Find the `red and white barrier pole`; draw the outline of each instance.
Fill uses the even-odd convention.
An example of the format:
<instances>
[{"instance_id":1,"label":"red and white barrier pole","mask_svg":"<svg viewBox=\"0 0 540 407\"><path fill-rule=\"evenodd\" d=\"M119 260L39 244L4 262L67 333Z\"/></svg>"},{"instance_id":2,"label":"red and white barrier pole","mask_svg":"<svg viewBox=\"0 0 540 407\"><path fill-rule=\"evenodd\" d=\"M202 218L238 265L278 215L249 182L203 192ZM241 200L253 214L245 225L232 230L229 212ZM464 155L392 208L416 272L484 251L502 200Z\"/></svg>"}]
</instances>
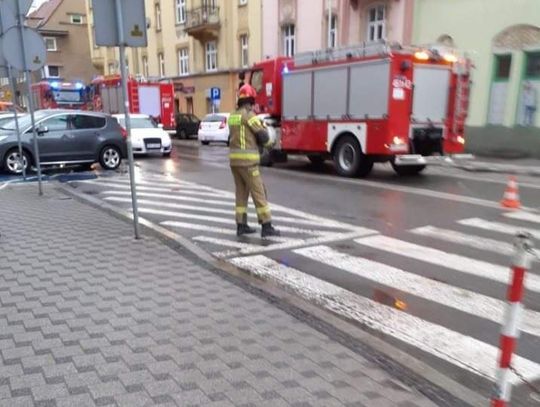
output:
<instances>
[{"instance_id":1,"label":"red and white barrier pole","mask_svg":"<svg viewBox=\"0 0 540 407\"><path fill-rule=\"evenodd\" d=\"M499 365L497 373L495 392L491 402L491 407L507 407L510 399L511 387L511 362L519 334L519 325L523 308L522 302L524 291L524 281L526 272L529 270L532 258L532 235L525 233L518 234L514 243L515 249L512 270L512 280L507 293L508 306L505 315L504 324L501 331L500 344L500 354Z\"/></svg>"}]
</instances>

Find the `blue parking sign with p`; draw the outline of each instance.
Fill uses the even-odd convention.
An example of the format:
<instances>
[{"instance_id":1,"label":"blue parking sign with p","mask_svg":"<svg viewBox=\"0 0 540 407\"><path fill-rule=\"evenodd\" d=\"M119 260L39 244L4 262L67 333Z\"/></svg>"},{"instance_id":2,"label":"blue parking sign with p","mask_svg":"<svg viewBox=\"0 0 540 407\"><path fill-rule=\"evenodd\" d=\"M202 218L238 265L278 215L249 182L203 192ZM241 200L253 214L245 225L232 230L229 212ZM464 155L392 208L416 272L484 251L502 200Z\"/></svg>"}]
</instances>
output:
<instances>
[{"instance_id":1,"label":"blue parking sign with p","mask_svg":"<svg viewBox=\"0 0 540 407\"><path fill-rule=\"evenodd\" d=\"M216 87L212 87L214 88L211 88L211 98L213 101L217 101L221 99L221 92L220 88Z\"/></svg>"}]
</instances>

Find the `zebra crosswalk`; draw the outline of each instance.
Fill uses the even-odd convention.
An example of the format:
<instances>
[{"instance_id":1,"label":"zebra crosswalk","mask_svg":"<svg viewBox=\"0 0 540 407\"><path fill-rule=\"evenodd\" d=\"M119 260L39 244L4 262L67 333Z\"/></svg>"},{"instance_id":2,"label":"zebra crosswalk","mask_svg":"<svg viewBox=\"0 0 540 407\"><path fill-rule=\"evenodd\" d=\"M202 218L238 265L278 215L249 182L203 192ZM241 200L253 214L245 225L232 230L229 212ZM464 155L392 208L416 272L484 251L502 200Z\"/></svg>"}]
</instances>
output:
<instances>
[{"instance_id":1,"label":"zebra crosswalk","mask_svg":"<svg viewBox=\"0 0 540 407\"><path fill-rule=\"evenodd\" d=\"M540 242L540 214L529 212L509 212L497 217L456 219L454 223L442 225L420 225L391 236L372 229L361 227L278 205L272 205L275 220L283 231L283 236L264 240L256 236L238 239L235 234L233 217L234 195L230 192L190 182L150 176L138 182L140 214L149 220L189 238L216 256L261 277L268 279L329 310L366 327L380 335L389 337L420 355L440 360L445 369L458 368L491 381L495 379L500 325L505 313L505 295L510 275L510 257L513 253L512 236L523 229ZM533 268L527 277L527 306L521 324L522 335L514 366L526 379L540 380L540 292L539 253L536 249ZM82 185L99 186L99 197L112 204L130 208L129 182L126 177L112 179L84 181ZM250 212L250 219L255 220L255 214ZM515 375L512 382L519 383Z\"/></svg>"}]
</instances>

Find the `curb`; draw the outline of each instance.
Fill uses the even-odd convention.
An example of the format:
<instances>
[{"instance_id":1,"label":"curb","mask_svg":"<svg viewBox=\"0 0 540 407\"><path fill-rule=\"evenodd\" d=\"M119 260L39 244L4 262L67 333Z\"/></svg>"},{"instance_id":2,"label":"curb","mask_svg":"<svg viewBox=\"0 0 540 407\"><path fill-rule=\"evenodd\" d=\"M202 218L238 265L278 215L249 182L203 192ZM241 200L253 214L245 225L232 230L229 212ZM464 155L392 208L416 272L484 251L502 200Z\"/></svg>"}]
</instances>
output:
<instances>
[{"instance_id":1,"label":"curb","mask_svg":"<svg viewBox=\"0 0 540 407\"><path fill-rule=\"evenodd\" d=\"M495 165L485 164L487 165L477 164L472 165L470 164L454 164L453 167L459 169L469 172L497 173L505 174L518 175L523 175L527 176L540 177L540 168L536 167L532 167L528 168L511 166L504 167L500 167Z\"/></svg>"},{"instance_id":2,"label":"curb","mask_svg":"<svg viewBox=\"0 0 540 407\"><path fill-rule=\"evenodd\" d=\"M449 407L467 406L474 407L483 407L490 403L488 399L461 384L404 351L373 335L342 316L318 307L316 303L309 302L271 281L260 278L221 259L216 258L187 239L145 219L139 218L140 225L154 236L173 249L185 251L211 268L211 270L251 291L263 296L273 304L327 335L338 342L373 362L391 375L396 377L440 406ZM133 220L131 213L94 197L79 192L65 184L57 184L56 189L81 202L102 210L123 221Z\"/></svg>"}]
</instances>

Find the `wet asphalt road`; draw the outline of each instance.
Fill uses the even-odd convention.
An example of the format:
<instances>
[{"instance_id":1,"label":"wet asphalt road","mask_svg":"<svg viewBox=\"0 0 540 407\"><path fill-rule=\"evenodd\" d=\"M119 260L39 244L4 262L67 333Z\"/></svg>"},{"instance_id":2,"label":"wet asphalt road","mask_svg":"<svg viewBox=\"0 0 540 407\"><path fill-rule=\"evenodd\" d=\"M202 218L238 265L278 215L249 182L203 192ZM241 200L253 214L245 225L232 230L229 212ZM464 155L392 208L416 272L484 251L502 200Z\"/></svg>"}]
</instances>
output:
<instances>
[{"instance_id":1,"label":"wet asphalt road","mask_svg":"<svg viewBox=\"0 0 540 407\"><path fill-rule=\"evenodd\" d=\"M374 329L374 333L416 356L474 390L488 395L492 385L477 369L495 372L496 357L487 351L497 352L500 325L482 312L493 299L500 301L494 308L504 305L506 290L504 279L496 278L511 262L508 245L512 243L512 234L493 226L524 227L536 233L536 246L540 247L540 212L533 212L533 219L509 219L498 206L508 180L504 174L466 172L455 168L430 167L421 176L406 178L396 176L389 165L376 165L370 177L363 179L345 179L335 175L332 163L317 168L300 158L262 170L271 203L284 208L276 211L276 226L285 228L284 237L292 237L298 228L313 228L329 232L352 233L351 237L343 236L318 243L307 239L295 246L274 246L255 237L241 240L226 234L234 228L232 198L234 187L228 166L227 149L224 145L201 146L194 141L177 141L171 158L152 157L136 159L137 171L140 182L141 216L187 237L210 252L229 260L261 254L266 258L380 303L393 306L395 298L407 305L402 311L417 318L418 326L405 327L411 337L410 341ZM528 330L521 336L518 353L524 360L523 369L540 383L540 289L527 291L525 304L530 311ZM82 191L100 197L124 208L129 209L128 185L122 175L107 174L91 183L72 183ZM540 209L540 178L518 177L522 204L535 210ZM514 393L515 405L535 405L525 387L518 381ZM369 261L359 273L353 273L343 256L349 259L363 259ZM439 338L420 336L431 324L444 327ZM397 278L402 271L420 277L411 289L402 285L408 281ZM392 275L393 281L376 281L373 270ZM540 263L535 262L531 274L540 279ZM364 227L377 234L372 241L370 233L353 234ZM471 347L471 352L460 353L465 345ZM179 182L185 190L186 196L174 184ZM429 350L436 347L448 357ZM308 216L316 216L320 221L318 225ZM327 249L330 254L326 257L318 254ZM481 355L477 358L473 351L476 346ZM461 308L460 302L470 307Z\"/></svg>"}]
</instances>

